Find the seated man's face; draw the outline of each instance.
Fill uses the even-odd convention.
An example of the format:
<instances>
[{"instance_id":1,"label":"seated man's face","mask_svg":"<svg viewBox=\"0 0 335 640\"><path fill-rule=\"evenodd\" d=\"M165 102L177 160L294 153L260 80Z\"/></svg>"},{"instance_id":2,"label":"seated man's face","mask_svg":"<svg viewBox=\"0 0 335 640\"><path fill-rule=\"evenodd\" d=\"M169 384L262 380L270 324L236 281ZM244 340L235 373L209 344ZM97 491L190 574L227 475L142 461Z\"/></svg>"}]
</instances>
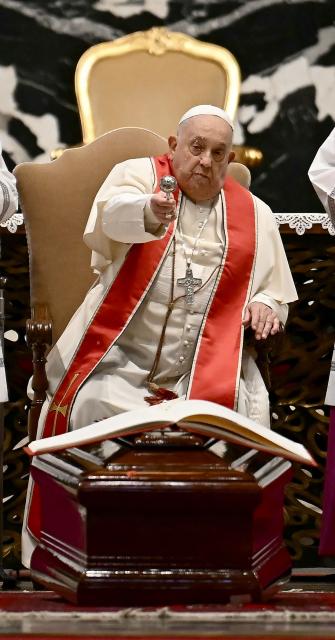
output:
<instances>
[{"instance_id":1,"label":"seated man's face","mask_svg":"<svg viewBox=\"0 0 335 640\"><path fill-rule=\"evenodd\" d=\"M233 161L234 153L231 149L232 143L232 130L228 123L220 117L203 115L190 118L182 123L179 127L177 137L173 136L169 138L170 156L173 166L175 176L182 191L193 201L200 201L212 199L218 194L223 184L229 162Z\"/></svg>"}]
</instances>

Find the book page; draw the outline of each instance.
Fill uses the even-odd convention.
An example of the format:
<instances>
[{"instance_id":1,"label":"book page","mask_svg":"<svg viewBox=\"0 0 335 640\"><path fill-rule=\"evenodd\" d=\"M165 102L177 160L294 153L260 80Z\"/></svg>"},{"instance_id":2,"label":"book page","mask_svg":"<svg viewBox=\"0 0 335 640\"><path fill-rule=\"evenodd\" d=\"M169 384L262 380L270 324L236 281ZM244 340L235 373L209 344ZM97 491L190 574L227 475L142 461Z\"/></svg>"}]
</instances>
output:
<instances>
[{"instance_id":1,"label":"book page","mask_svg":"<svg viewBox=\"0 0 335 640\"><path fill-rule=\"evenodd\" d=\"M201 400L182 400L178 399L141 409L126 412L67 433L32 442L25 450L30 455L72 447L109 438L115 438L141 432L163 428L175 423L182 425L190 431L201 432L218 439L234 440L244 444L248 447L252 446L293 459L315 464L312 458L304 446L289 439L273 431L234 411L212 402Z\"/></svg>"}]
</instances>

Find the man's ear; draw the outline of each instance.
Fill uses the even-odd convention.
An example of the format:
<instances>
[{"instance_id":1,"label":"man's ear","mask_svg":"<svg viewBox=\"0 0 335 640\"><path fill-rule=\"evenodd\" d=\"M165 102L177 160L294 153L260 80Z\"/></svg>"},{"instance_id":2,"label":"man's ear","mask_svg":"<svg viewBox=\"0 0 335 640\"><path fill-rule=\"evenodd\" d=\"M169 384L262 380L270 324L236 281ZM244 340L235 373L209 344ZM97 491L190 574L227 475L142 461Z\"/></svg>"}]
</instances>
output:
<instances>
[{"instance_id":1,"label":"man's ear","mask_svg":"<svg viewBox=\"0 0 335 640\"><path fill-rule=\"evenodd\" d=\"M234 161L235 157L235 153L236 152L232 151L229 153L228 160L228 164Z\"/></svg>"},{"instance_id":2,"label":"man's ear","mask_svg":"<svg viewBox=\"0 0 335 640\"><path fill-rule=\"evenodd\" d=\"M168 141L168 143L170 151L170 157L173 157L177 144L177 137L175 136L169 136Z\"/></svg>"}]
</instances>

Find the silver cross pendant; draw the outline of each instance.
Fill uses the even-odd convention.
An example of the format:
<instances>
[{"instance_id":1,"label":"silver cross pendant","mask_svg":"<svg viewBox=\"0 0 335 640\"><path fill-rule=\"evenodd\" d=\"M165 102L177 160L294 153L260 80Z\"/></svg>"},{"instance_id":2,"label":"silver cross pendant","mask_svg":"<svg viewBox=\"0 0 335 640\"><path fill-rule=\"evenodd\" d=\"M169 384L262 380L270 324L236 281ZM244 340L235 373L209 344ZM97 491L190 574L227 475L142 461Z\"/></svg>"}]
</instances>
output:
<instances>
[{"instance_id":1,"label":"silver cross pendant","mask_svg":"<svg viewBox=\"0 0 335 640\"><path fill-rule=\"evenodd\" d=\"M186 295L185 299L187 305L192 305L194 301L194 288L202 285L202 279L198 278L194 278L191 266L187 265L186 270L185 277L177 279L177 284L185 288Z\"/></svg>"}]
</instances>

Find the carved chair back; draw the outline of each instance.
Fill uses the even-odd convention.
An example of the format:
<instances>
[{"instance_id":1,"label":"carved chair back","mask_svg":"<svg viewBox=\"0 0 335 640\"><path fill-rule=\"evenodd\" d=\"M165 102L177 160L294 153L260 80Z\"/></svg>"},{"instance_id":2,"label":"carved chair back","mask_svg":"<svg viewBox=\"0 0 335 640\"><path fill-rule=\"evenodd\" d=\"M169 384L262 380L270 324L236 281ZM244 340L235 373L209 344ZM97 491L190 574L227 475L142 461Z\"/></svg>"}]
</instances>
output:
<instances>
[{"instance_id":1,"label":"carved chair back","mask_svg":"<svg viewBox=\"0 0 335 640\"><path fill-rule=\"evenodd\" d=\"M175 124L184 112L196 104L211 104L224 108L234 121L237 112L241 83L240 67L234 55L224 47L201 41L183 33L171 32L164 28L153 27L147 31L135 32L129 35L95 45L86 50L79 60L75 71L75 88L84 144L112 129L129 126L138 126L153 130L167 138L175 129ZM263 154L259 149L242 145L233 145L237 161L249 167L257 166L262 162ZM52 155L57 158L63 149L55 149Z\"/></svg>"},{"instance_id":2,"label":"carved chair back","mask_svg":"<svg viewBox=\"0 0 335 640\"><path fill-rule=\"evenodd\" d=\"M153 28L147 31L136 32L110 42L104 42L91 47L80 57L75 74L75 86L84 142L89 142L110 129L135 125L153 130L166 138L174 132L176 123L184 112L196 104L209 103L226 109L231 117L235 118L240 92L240 67L234 56L224 47L200 41L188 35L168 31L164 28Z\"/></svg>"}]
</instances>

